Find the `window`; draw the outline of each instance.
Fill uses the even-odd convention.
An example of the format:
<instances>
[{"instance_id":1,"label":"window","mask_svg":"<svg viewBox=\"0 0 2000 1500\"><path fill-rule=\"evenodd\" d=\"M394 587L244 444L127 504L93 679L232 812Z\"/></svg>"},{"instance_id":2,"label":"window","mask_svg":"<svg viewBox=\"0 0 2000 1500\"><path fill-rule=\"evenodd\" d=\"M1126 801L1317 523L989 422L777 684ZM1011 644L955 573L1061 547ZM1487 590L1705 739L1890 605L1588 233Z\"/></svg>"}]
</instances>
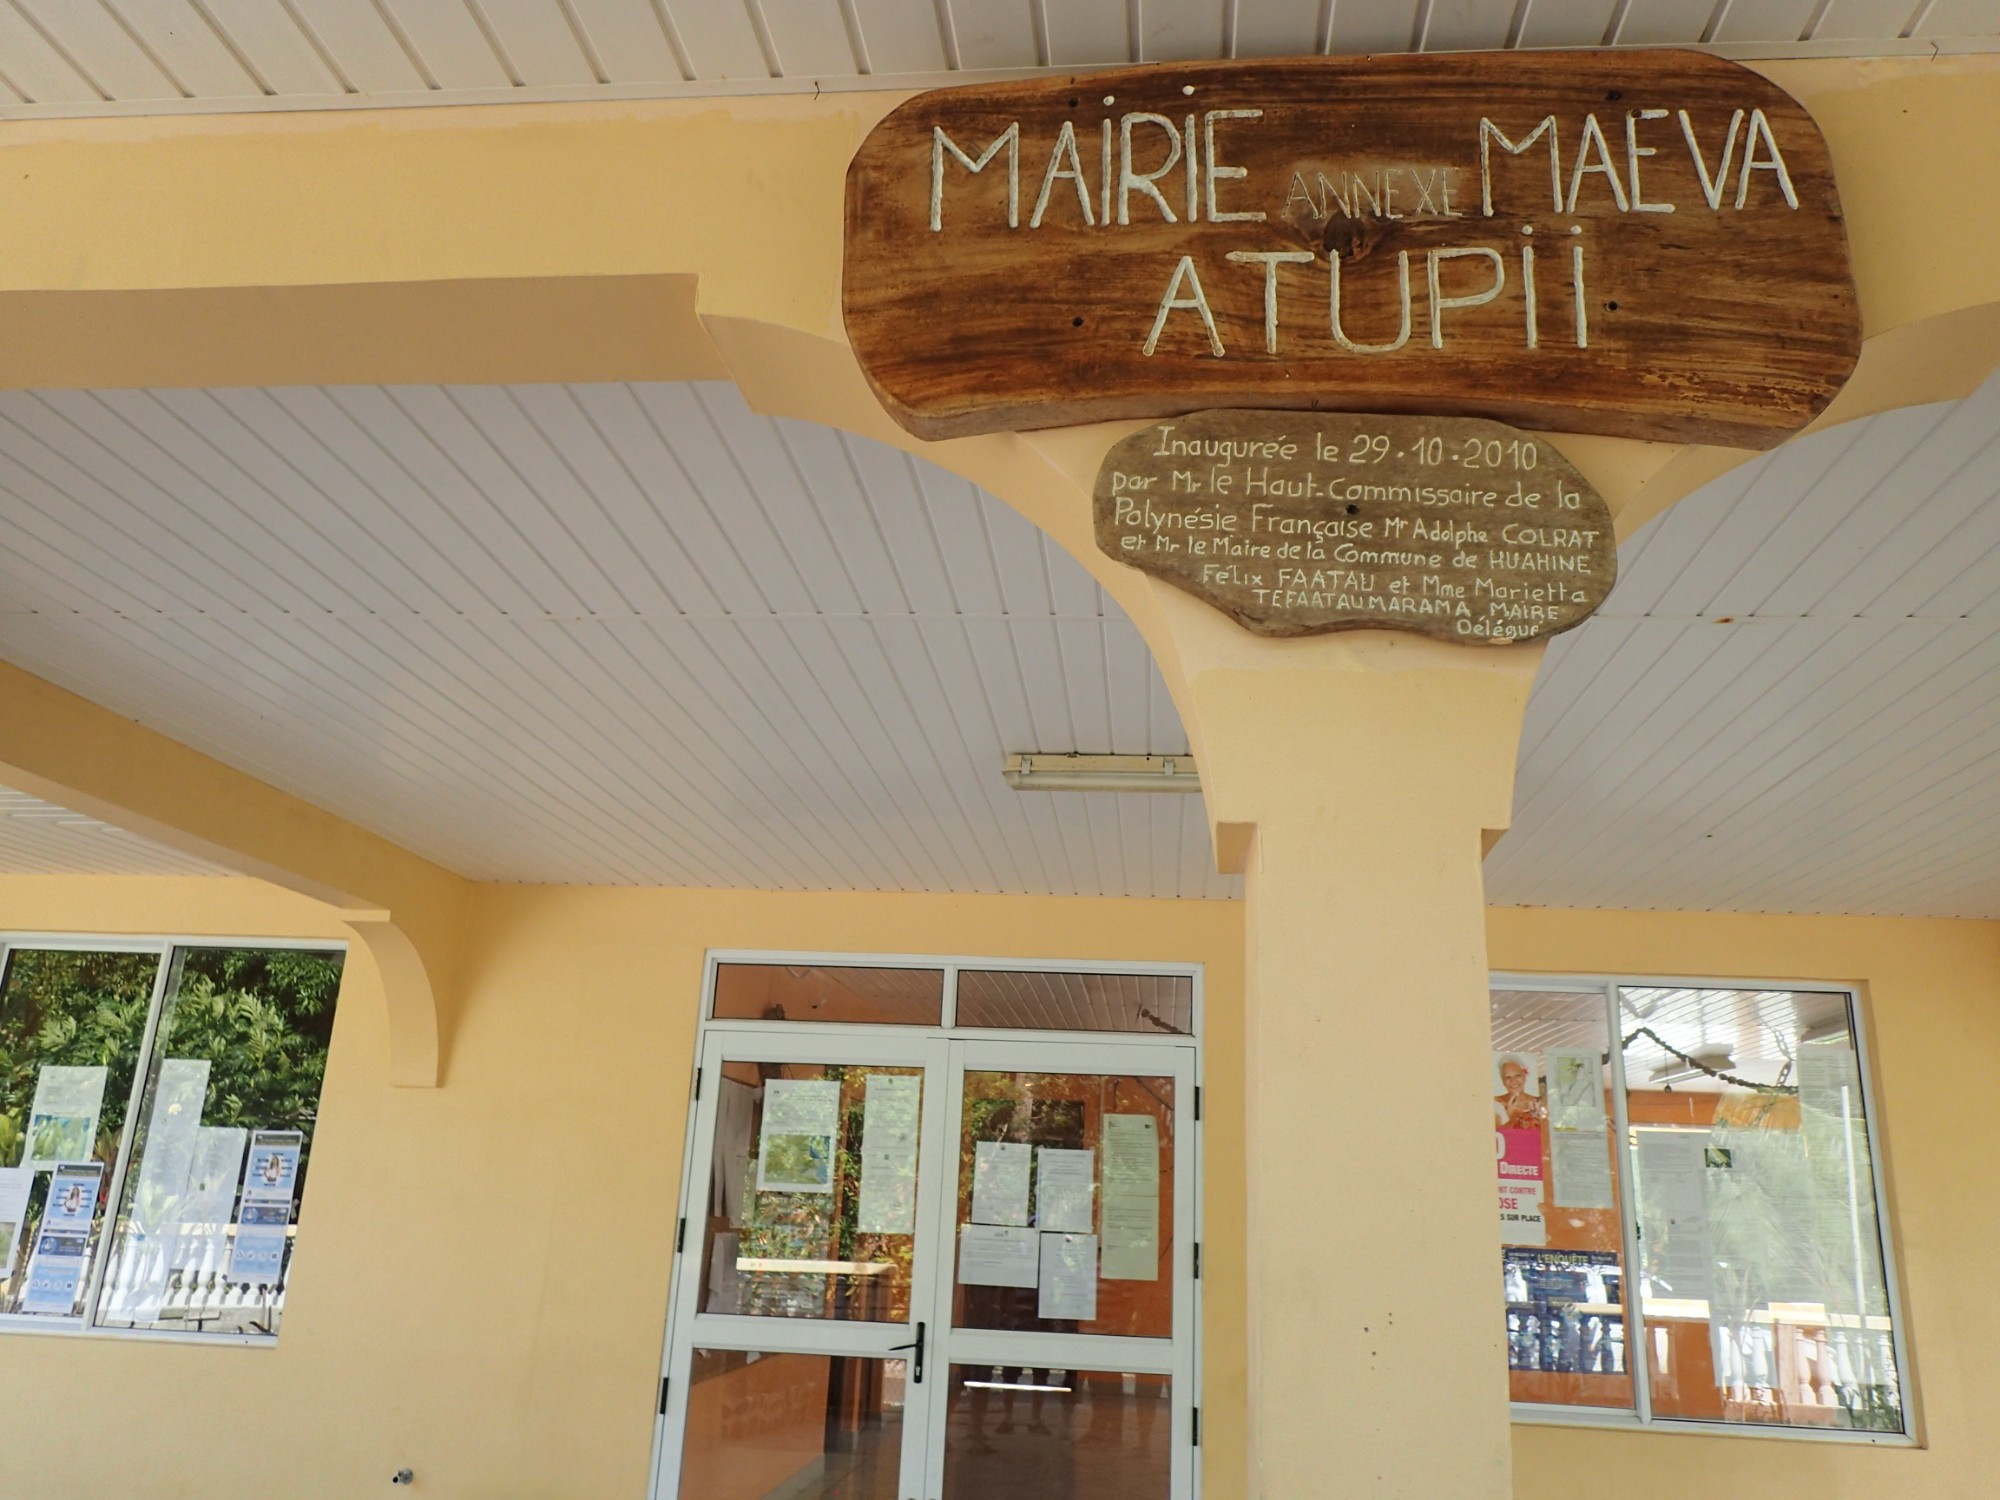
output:
<instances>
[{"instance_id":1,"label":"window","mask_svg":"<svg viewBox=\"0 0 2000 1500\"><path fill-rule=\"evenodd\" d=\"M24 940L0 945L0 1324L270 1340L279 1329L344 957L342 948Z\"/></svg>"},{"instance_id":2,"label":"window","mask_svg":"<svg viewBox=\"0 0 2000 1500\"><path fill-rule=\"evenodd\" d=\"M1559 1410L1661 1426L1687 1423L1793 1429L1882 1441L1908 1433L1901 1335L1881 1217L1854 996L1850 990L1552 980L1496 982L1491 994L1498 1203L1511 1392L1522 1413Z\"/></svg>"}]
</instances>

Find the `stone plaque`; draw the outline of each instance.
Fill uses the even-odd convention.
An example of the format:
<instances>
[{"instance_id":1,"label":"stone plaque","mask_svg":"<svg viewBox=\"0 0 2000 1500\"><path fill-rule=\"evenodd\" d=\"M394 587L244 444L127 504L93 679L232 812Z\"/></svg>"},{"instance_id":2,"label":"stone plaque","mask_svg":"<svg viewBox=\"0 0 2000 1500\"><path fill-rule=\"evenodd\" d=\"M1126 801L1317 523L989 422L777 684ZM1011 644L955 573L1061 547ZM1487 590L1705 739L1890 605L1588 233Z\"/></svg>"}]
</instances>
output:
<instances>
[{"instance_id":1,"label":"stone plaque","mask_svg":"<svg viewBox=\"0 0 2000 1500\"><path fill-rule=\"evenodd\" d=\"M898 106L865 139L847 173L842 301L850 342L884 406L907 430L929 439L1230 407L1480 415L1528 428L1769 448L1822 412L1856 364L1861 332L1844 223L1826 142L1806 111L1773 82L1742 65L1702 53L1626 49L1334 57L1151 65L1097 74L985 83L922 94Z\"/></svg>"},{"instance_id":2,"label":"stone plaque","mask_svg":"<svg viewBox=\"0 0 2000 1500\"><path fill-rule=\"evenodd\" d=\"M1616 578L1616 544L1608 507L1568 461L1535 435L1482 419L1224 410L1155 423L1115 445L1099 470L1094 493L1095 530L1102 551L1177 585L1262 635L1291 636L1358 628L1393 628L1464 643L1503 644L1540 639L1576 626L1600 606Z\"/></svg>"}]
</instances>

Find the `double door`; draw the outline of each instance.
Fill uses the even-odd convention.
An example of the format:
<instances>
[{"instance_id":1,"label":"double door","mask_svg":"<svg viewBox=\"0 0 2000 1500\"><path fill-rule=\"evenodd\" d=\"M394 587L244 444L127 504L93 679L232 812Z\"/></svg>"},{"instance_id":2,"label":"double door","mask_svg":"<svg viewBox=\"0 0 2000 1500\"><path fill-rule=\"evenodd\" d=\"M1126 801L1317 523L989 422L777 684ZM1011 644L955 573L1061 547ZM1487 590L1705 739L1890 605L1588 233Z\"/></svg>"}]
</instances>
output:
<instances>
[{"instance_id":1,"label":"double door","mask_svg":"<svg viewBox=\"0 0 2000 1500\"><path fill-rule=\"evenodd\" d=\"M1192 1044L989 1040L880 1028L781 1028L712 1026L704 1038L664 1371L653 1489L656 1500L1192 1500L1197 1430L1194 1057Z\"/></svg>"}]
</instances>

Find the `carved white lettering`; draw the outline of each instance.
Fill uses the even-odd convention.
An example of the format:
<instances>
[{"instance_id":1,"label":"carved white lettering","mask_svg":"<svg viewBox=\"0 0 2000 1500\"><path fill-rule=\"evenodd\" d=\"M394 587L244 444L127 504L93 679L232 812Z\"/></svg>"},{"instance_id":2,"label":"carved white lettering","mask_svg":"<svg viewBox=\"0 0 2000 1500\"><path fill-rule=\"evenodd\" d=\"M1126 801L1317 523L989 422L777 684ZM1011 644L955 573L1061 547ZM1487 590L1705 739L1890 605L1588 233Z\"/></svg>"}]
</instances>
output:
<instances>
[{"instance_id":1,"label":"carved white lettering","mask_svg":"<svg viewBox=\"0 0 2000 1500\"><path fill-rule=\"evenodd\" d=\"M1679 122L1688 145L1706 202L1712 211L1719 211L1726 187L1739 130L1745 118L1745 112L1739 109L1734 112L1729 125L1719 166L1712 178L1709 173L1688 112L1683 109L1678 112Z\"/></svg>"},{"instance_id":2,"label":"carved white lettering","mask_svg":"<svg viewBox=\"0 0 2000 1500\"><path fill-rule=\"evenodd\" d=\"M1173 209L1156 184L1181 161L1183 147L1179 130L1172 120L1156 113L1134 112L1122 116L1119 122L1119 171L1117 197L1117 222L1121 225L1130 225L1129 196L1132 191L1141 192L1153 200L1168 224L1179 223ZM1133 129L1137 124L1153 124L1164 130L1169 138L1169 149L1165 160L1150 173L1133 172Z\"/></svg>"},{"instance_id":3,"label":"carved white lettering","mask_svg":"<svg viewBox=\"0 0 2000 1500\"><path fill-rule=\"evenodd\" d=\"M1393 352L1404 347L1409 340L1412 324L1412 307L1409 258L1408 251L1398 251L1400 326L1398 336L1389 343L1363 344L1350 339L1343 330L1341 308L1342 290L1341 258L1337 250L1330 253L1330 323L1333 336L1340 347L1354 354L1376 354Z\"/></svg>"},{"instance_id":4,"label":"carved white lettering","mask_svg":"<svg viewBox=\"0 0 2000 1500\"><path fill-rule=\"evenodd\" d=\"M1227 257L1231 262L1260 263L1264 266L1264 320L1266 353L1277 353L1278 313L1277 284L1277 269L1280 264L1312 264L1317 257L1310 251L1231 251Z\"/></svg>"},{"instance_id":5,"label":"carved white lettering","mask_svg":"<svg viewBox=\"0 0 2000 1500\"><path fill-rule=\"evenodd\" d=\"M1478 142L1482 192L1482 213L1489 218L1494 214L1490 152L1490 145L1496 142L1508 154L1521 155L1546 133L1548 138L1553 205L1557 212L1564 211L1557 122L1554 115L1548 115L1524 139L1516 144L1486 117L1480 119Z\"/></svg>"},{"instance_id":6,"label":"carved white lettering","mask_svg":"<svg viewBox=\"0 0 2000 1500\"><path fill-rule=\"evenodd\" d=\"M1644 213L1674 213L1677 207L1671 203L1646 201L1641 187L1640 162L1642 158L1657 155L1657 148L1641 146L1638 140L1638 126L1645 121L1668 118L1669 111L1662 109L1643 109L1627 112L1625 119L1626 149L1633 211Z\"/></svg>"},{"instance_id":7,"label":"carved white lettering","mask_svg":"<svg viewBox=\"0 0 2000 1500\"><path fill-rule=\"evenodd\" d=\"M1198 312L1206 332L1213 356L1220 358L1225 352L1211 309L1203 291L1192 255L1183 255L1180 259L1158 308L1150 333L1143 347L1144 354L1150 357L1154 354L1170 313L1179 308ZM1184 282L1191 290L1186 298L1179 295Z\"/></svg>"},{"instance_id":8,"label":"carved white lettering","mask_svg":"<svg viewBox=\"0 0 2000 1500\"><path fill-rule=\"evenodd\" d=\"M1008 160L1008 224L1010 229L1018 227L1020 126L1016 120L974 160L939 126L934 126L930 199L930 227L933 232L941 232L944 164L946 150L973 175L982 172L1002 148L1006 148Z\"/></svg>"},{"instance_id":9,"label":"carved white lettering","mask_svg":"<svg viewBox=\"0 0 2000 1500\"><path fill-rule=\"evenodd\" d=\"M1222 163L1218 155L1216 139L1216 124L1218 120L1241 119L1246 120L1261 119L1264 112L1260 109L1209 110L1203 117L1203 174L1205 185L1206 213L1210 222L1262 221L1267 217L1264 211L1233 211L1218 209L1216 187L1218 179L1242 179L1248 176L1247 168Z\"/></svg>"},{"instance_id":10,"label":"carved white lettering","mask_svg":"<svg viewBox=\"0 0 2000 1500\"><path fill-rule=\"evenodd\" d=\"M1785 202L1790 209L1798 210L1799 202L1785 163L1763 111L1758 108L1752 110L1749 129L1745 137L1744 156L1735 205L1738 210L1744 209L1749 189L1751 171L1764 170L1773 172ZM1761 161L1756 158L1760 138L1768 150L1770 158Z\"/></svg>"},{"instance_id":11,"label":"carved white lettering","mask_svg":"<svg viewBox=\"0 0 2000 1500\"><path fill-rule=\"evenodd\" d=\"M1566 212L1574 213L1583 177L1589 173L1600 173L1610 186L1620 212L1630 211L1623 183L1613 162L1608 144L1595 114L1587 115L1572 170ZM1593 149L1597 159L1592 163Z\"/></svg>"},{"instance_id":12,"label":"carved white lettering","mask_svg":"<svg viewBox=\"0 0 2000 1500\"><path fill-rule=\"evenodd\" d=\"M1498 252L1488 247L1451 247L1428 251L1427 270L1430 310L1430 342L1434 349L1443 349L1443 313L1448 309L1479 306L1494 301L1504 287L1505 277L1504 261ZM1483 256L1490 261L1493 271L1493 284L1470 296L1444 296L1441 290L1440 264L1445 260Z\"/></svg>"},{"instance_id":13,"label":"carved white lettering","mask_svg":"<svg viewBox=\"0 0 2000 1500\"><path fill-rule=\"evenodd\" d=\"M1058 180L1067 179L1073 183L1085 226L1093 226L1095 222L1090 197L1078 154L1075 132L1072 122L1065 120L1062 124L1045 173L1035 207L1030 218L1030 229L1040 228L1055 184Z\"/></svg>"}]
</instances>

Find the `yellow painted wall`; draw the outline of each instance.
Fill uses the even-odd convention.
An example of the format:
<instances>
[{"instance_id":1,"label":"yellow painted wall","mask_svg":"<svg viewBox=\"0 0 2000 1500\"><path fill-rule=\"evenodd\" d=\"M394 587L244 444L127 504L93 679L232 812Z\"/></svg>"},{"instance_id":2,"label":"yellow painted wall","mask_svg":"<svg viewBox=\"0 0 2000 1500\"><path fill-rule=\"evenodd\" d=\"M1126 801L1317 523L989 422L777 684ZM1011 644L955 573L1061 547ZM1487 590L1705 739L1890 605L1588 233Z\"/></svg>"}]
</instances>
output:
<instances>
[{"instance_id":1,"label":"yellow painted wall","mask_svg":"<svg viewBox=\"0 0 2000 1500\"><path fill-rule=\"evenodd\" d=\"M469 1497L640 1497L649 1459L703 951L709 946L1204 962L1206 966L1208 1223L1242 1225L1242 1155L1241 908L1232 903L485 887L476 887L466 949L467 985L445 1088L389 1087L383 1000L366 960L353 958L340 1004L284 1331L272 1350L0 1335L0 1500L32 1495L269 1500L384 1492L398 1466L415 1468L423 1494ZM343 932L316 904L253 881L21 877L0 877L0 929L329 937ZM1207 1254L1206 1443L1211 1495L1240 1493L1244 1440L1241 1233ZM563 1226L573 1169L621 1163L622 1204L581 1234Z\"/></svg>"},{"instance_id":2,"label":"yellow painted wall","mask_svg":"<svg viewBox=\"0 0 2000 1500\"><path fill-rule=\"evenodd\" d=\"M365 959L354 960L341 1002L287 1325L275 1350L0 1335L0 1497L54 1492L59 1462L80 1496L303 1497L373 1492L403 1463L416 1468L426 1494L488 1497L640 1496L645 1478L703 948L715 946L1197 961L1208 965L1205 1477L1210 1500L1243 1494L1245 1349L1242 1173L1241 907L1227 903L477 887L464 1015L446 1088L390 1088L381 998ZM1863 982L1925 1448L1913 1451L1673 1434L1515 1427L1516 1494L1540 1500L1683 1500L1727 1473L1731 1493L1951 1497L2000 1493L2000 1372L1987 1352L2000 1344L2000 1210L1989 1191L1993 1080L2000 1077L2000 923L1493 910L1488 933L1495 967L1533 972L1621 971ZM324 907L250 880L0 877L0 929L339 937ZM558 1232L572 1163L623 1161L623 1210L588 1237ZM88 1432L103 1437L60 1449L22 1434Z\"/></svg>"},{"instance_id":3,"label":"yellow painted wall","mask_svg":"<svg viewBox=\"0 0 2000 1500\"><path fill-rule=\"evenodd\" d=\"M1498 909L1488 912L1490 956L1497 970L1862 981L1877 1105L1923 1448L1915 1450L1666 1432L1642 1434L1517 1425L1514 1430L1516 1494L1536 1500L1634 1500L1716 1494L1846 1500L1894 1495L1917 1500L1967 1500L2000 1494L2000 1390L2000 1201L1994 1193L1995 1094L2000 1074L2000 923L1984 922Z\"/></svg>"}]
</instances>

